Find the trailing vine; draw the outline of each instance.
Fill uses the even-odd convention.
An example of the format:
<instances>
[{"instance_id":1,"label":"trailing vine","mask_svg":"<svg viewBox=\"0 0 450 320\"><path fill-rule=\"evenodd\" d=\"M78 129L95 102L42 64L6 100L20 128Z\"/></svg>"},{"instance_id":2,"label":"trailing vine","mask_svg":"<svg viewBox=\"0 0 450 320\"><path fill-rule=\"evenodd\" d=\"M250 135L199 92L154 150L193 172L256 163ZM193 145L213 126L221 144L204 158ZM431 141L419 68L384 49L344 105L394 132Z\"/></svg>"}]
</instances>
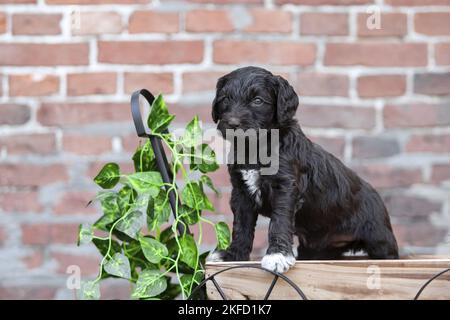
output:
<instances>
[{"instance_id":1,"label":"trailing vine","mask_svg":"<svg viewBox=\"0 0 450 320\"><path fill-rule=\"evenodd\" d=\"M214 152L207 144L202 143L202 130L197 116L187 125L184 135L178 138L165 131L175 117L169 113L163 98L160 94L152 104L147 123L153 135L159 137L171 154L170 168L173 178L181 175L184 186L180 193L176 185L176 178L169 184L164 183L157 169L156 160L149 140L138 147L132 158L134 164L135 172L129 175L121 173L119 165L115 163L106 163L94 179L95 183L102 188L93 201L99 201L103 214L93 225L84 224L79 227L78 245L93 243L103 257L100 263L98 275L94 280L82 282L79 294L80 299L100 299L99 285L101 280L112 277L126 279L133 284L132 299L173 299L180 296L185 300L193 290L205 277L204 264L208 252L200 253L203 236L203 224L207 223L215 228L218 249L226 249L230 242L230 232L226 223L222 222L215 223L202 216L202 212L215 210L205 191L206 187L218 193L207 173L214 171L218 168ZM197 235L176 232L179 224L186 226L198 225ZM176 203L175 217L171 219L171 210L169 198L169 192L175 193ZM192 178L193 171L201 174L199 179Z\"/></svg>"}]
</instances>

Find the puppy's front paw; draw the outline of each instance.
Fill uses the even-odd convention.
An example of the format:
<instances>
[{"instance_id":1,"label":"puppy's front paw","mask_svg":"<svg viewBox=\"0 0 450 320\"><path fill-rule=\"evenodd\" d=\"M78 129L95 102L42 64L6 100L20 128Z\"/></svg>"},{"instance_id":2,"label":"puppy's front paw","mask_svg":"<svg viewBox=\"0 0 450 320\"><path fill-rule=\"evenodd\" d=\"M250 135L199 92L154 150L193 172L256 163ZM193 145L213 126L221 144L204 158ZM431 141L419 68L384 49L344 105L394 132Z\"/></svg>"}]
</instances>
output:
<instances>
[{"instance_id":1,"label":"puppy's front paw","mask_svg":"<svg viewBox=\"0 0 450 320\"><path fill-rule=\"evenodd\" d=\"M261 266L266 269L280 273L283 273L289 270L289 268L295 264L295 260L294 256L290 255L285 255L281 253L275 253L271 254L268 254L264 256L261 262Z\"/></svg>"},{"instance_id":2,"label":"puppy's front paw","mask_svg":"<svg viewBox=\"0 0 450 320\"><path fill-rule=\"evenodd\" d=\"M210 252L206 259L206 262L223 262L224 260L224 256L225 252L223 251L213 251L211 252Z\"/></svg>"}]
</instances>

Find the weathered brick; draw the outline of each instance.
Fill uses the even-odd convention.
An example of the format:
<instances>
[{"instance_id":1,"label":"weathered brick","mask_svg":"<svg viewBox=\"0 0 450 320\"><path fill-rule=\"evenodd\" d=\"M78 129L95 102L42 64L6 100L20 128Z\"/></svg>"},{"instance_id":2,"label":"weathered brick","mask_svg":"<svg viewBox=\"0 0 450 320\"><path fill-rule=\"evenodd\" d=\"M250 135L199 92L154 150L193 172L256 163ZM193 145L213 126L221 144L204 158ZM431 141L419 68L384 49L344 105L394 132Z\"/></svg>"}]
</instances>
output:
<instances>
[{"instance_id":1,"label":"weathered brick","mask_svg":"<svg viewBox=\"0 0 450 320\"><path fill-rule=\"evenodd\" d=\"M126 103L50 103L43 103L38 111L38 120L41 124L49 126L68 126L81 125L104 122L108 122L130 121L130 114L129 105Z\"/></svg>"},{"instance_id":2,"label":"weathered brick","mask_svg":"<svg viewBox=\"0 0 450 320\"><path fill-rule=\"evenodd\" d=\"M174 82L172 73L125 73L125 92L130 93L143 88L147 88L155 94L161 93L164 94L169 94L174 92Z\"/></svg>"},{"instance_id":3,"label":"weathered brick","mask_svg":"<svg viewBox=\"0 0 450 320\"><path fill-rule=\"evenodd\" d=\"M353 148L353 158L365 159L374 158L384 158L392 156L400 153L400 147L399 143L395 138L379 137L366 137L362 136L360 137L355 137L352 144Z\"/></svg>"},{"instance_id":4,"label":"weathered brick","mask_svg":"<svg viewBox=\"0 0 450 320\"><path fill-rule=\"evenodd\" d=\"M348 23L348 15L343 13L304 13L300 15L300 33L304 35L327 35L331 36L348 35L349 30Z\"/></svg>"},{"instance_id":5,"label":"weathered brick","mask_svg":"<svg viewBox=\"0 0 450 320\"><path fill-rule=\"evenodd\" d=\"M117 34L122 32L123 28L122 20L121 15L116 12L85 12L81 11L78 18L80 23L71 23L71 30L72 34L77 35L86 35Z\"/></svg>"},{"instance_id":6,"label":"weathered brick","mask_svg":"<svg viewBox=\"0 0 450 320\"><path fill-rule=\"evenodd\" d=\"M66 43L62 44L46 43L0 43L0 52L3 52L0 56L0 65L23 66L48 66L71 65L87 65L89 56L89 48L87 43Z\"/></svg>"},{"instance_id":7,"label":"weathered brick","mask_svg":"<svg viewBox=\"0 0 450 320\"><path fill-rule=\"evenodd\" d=\"M450 0L386 0L385 2L390 5L395 6L418 6L437 5L448 5L450 4Z\"/></svg>"},{"instance_id":8,"label":"weathered brick","mask_svg":"<svg viewBox=\"0 0 450 320\"><path fill-rule=\"evenodd\" d=\"M7 233L4 227L0 226L0 247L4 246L5 242L6 242L8 237L7 234Z\"/></svg>"},{"instance_id":9,"label":"weathered brick","mask_svg":"<svg viewBox=\"0 0 450 320\"><path fill-rule=\"evenodd\" d=\"M450 153L450 134L435 135L429 134L423 135L413 135L409 140L406 146L406 152L420 152L443 153Z\"/></svg>"},{"instance_id":10,"label":"weathered brick","mask_svg":"<svg viewBox=\"0 0 450 320\"><path fill-rule=\"evenodd\" d=\"M254 33L268 32L279 33L287 33L292 31L292 14L286 11L269 9L259 8L255 8L249 10L252 20L250 24L244 28L244 31Z\"/></svg>"},{"instance_id":11,"label":"weathered brick","mask_svg":"<svg viewBox=\"0 0 450 320\"><path fill-rule=\"evenodd\" d=\"M183 92L193 92L210 91L214 91L216 87L217 80L226 73L224 72L212 72L207 71L203 72L189 72L183 73L182 79L183 81Z\"/></svg>"},{"instance_id":12,"label":"weathered brick","mask_svg":"<svg viewBox=\"0 0 450 320\"><path fill-rule=\"evenodd\" d=\"M230 207L230 203L231 193L229 192L221 192L219 196L211 195L210 199L211 199L214 206L218 214L231 215L232 215L232 211ZM224 180L227 182L230 180Z\"/></svg>"},{"instance_id":13,"label":"weathered brick","mask_svg":"<svg viewBox=\"0 0 450 320\"><path fill-rule=\"evenodd\" d=\"M166 64L189 63L198 63L202 61L203 57L203 41L168 41L153 41L149 42L137 41L99 41L98 46L98 58L100 62L118 64Z\"/></svg>"},{"instance_id":14,"label":"weathered brick","mask_svg":"<svg viewBox=\"0 0 450 320\"><path fill-rule=\"evenodd\" d=\"M198 115L199 119L204 122L212 122L211 109L211 103L197 104L192 104L184 103L180 102L180 103L169 105L169 109L171 113L176 115L174 122L177 123L186 123L190 121L196 115Z\"/></svg>"},{"instance_id":15,"label":"weathered brick","mask_svg":"<svg viewBox=\"0 0 450 320\"><path fill-rule=\"evenodd\" d=\"M342 137L332 137L314 136L308 135L308 138L312 140L315 143L321 146L323 149L337 157L342 159L344 155L345 141L346 140Z\"/></svg>"},{"instance_id":16,"label":"weathered brick","mask_svg":"<svg viewBox=\"0 0 450 320\"><path fill-rule=\"evenodd\" d=\"M7 29L6 16L6 14L2 12L0 12L0 34L5 33Z\"/></svg>"},{"instance_id":17,"label":"weathered brick","mask_svg":"<svg viewBox=\"0 0 450 320\"><path fill-rule=\"evenodd\" d=\"M31 116L29 107L25 105L7 104L0 104L0 125L19 125L28 122Z\"/></svg>"},{"instance_id":18,"label":"weathered brick","mask_svg":"<svg viewBox=\"0 0 450 320\"><path fill-rule=\"evenodd\" d=\"M32 250L32 252L26 255L21 259L26 266L29 270L35 269L41 266L42 266L45 261L45 259L44 254L42 248L38 247L38 248Z\"/></svg>"},{"instance_id":19,"label":"weathered brick","mask_svg":"<svg viewBox=\"0 0 450 320\"><path fill-rule=\"evenodd\" d=\"M12 192L0 193L0 210L4 212L12 213L23 212L32 212L39 213L43 208L40 202L38 192L34 191L25 191L21 192Z\"/></svg>"},{"instance_id":20,"label":"weathered brick","mask_svg":"<svg viewBox=\"0 0 450 320\"><path fill-rule=\"evenodd\" d=\"M385 188L408 187L416 183L422 182L422 174L420 168L407 168L393 167L388 165L382 164L370 164L362 166L354 167L354 170L364 179L370 183L376 188Z\"/></svg>"},{"instance_id":21,"label":"weathered brick","mask_svg":"<svg viewBox=\"0 0 450 320\"><path fill-rule=\"evenodd\" d=\"M263 63L278 65L299 65L306 66L314 63L316 55L316 49L314 44L301 43L281 41L276 42L258 41L223 40L216 40L213 45L213 61L220 64L253 63Z\"/></svg>"},{"instance_id":22,"label":"weathered brick","mask_svg":"<svg viewBox=\"0 0 450 320\"><path fill-rule=\"evenodd\" d=\"M450 105L447 103L441 103L439 104L418 104L396 105L386 105L383 112L384 124L385 128L431 127L436 126L444 126L450 124Z\"/></svg>"},{"instance_id":23,"label":"weathered brick","mask_svg":"<svg viewBox=\"0 0 450 320\"><path fill-rule=\"evenodd\" d=\"M22 243L26 245L37 245L60 244L76 244L77 239L78 235L78 229L79 225L71 223L57 223L53 224L47 223L37 223L35 224L24 224L21 226L22 234Z\"/></svg>"},{"instance_id":24,"label":"weathered brick","mask_svg":"<svg viewBox=\"0 0 450 320\"><path fill-rule=\"evenodd\" d=\"M450 95L450 71L445 73L428 73L416 74L414 77L414 92L416 93L430 95Z\"/></svg>"},{"instance_id":25,"label":"weathered brick","mask_svg":"<svg viewBox=\"0 0 450 320\"><path fill-rule=\"evenodd\" d=\"M12 33L15 35L56 35L61 33L60 22L62 18L62 14L44 14L14 14L12 17Z\"/></svg>"},{"instance_id":26,"label":"weathered brick","mask_svg":"<svg viewBox=\"0 0 450 320\"><path fill-rule=\"evenodd\" d=\"M108 136L96 135L78 134L74 133L74 134L65 133L63 136L63 151L79 155L100 155L106 153L111 152L112 148L112 144L111 137Z\"/></svg>"},{"instance_id":27,"label":"weathered brick","mask_svg":"<svg viewBox=\"0 0 450 320\"><path fill-rule=\"evenodd\" d=\"M439 226L434 225L430 222L418 222L405 225L394 225L393 228L398 241L402 246L430 247L433 247L442 242L446 240L447 232L446 228Z\"/></svg>"},{"instance_id":28,"label":"weathered brick","mask_svg":"<svg viewBox=\"0 0 450 320\"><path fill-rule=\"evenodd\" d=\"M36 154L45 155L52 154L56 153L56 139L55 134L51 133L34 133L32 134L21 134L4 136L0 137L0 148L6 148L8 155L19 155Z\"/></svg>"},{"instance_id":29,"label":"weathered brick","mask_svg":"<svg viewBox=\"0 0 450 320\"><path fill-rule=\"evenodd\" d=\"M414 17L414 27L416 32L419 33L429 35L450 35L450 12L425 12L423 13L416 13Z\"/></svg>"},{"instance_id":30,"label":"weathered brick","mask_svg":"<svg viewBox=\"0 0 450 320\"><path fill-rule=\"evenodd\" d=\"M329 5L356 5L369 3L373 3L373 0L344 0L346 1L340 0L276 0L277 5L278 4L289 4L308 5L312 6Z\"/></svg>"},{"instance_id":31,"label":"weathered brick","mask_svg":"<svg viewBox=\"0 0 450 320\"><path fill-rule=\"evenodd\" d=\"M258 3L262 4L263 0L188 0L188 1L196 3L213 3L220 4L239 3L248 3L253 4Z\"/></svg>"},{"instance_id":32,"label":"weathered brick","mask_svg":"<svg viewBox=\"0 0 450 320\"><path fill-rule=\"evenodd\" d=\"M92 204L88 206L89 201L93 200L95 197L95 193L91 192L83 191L71 191L62 195L53 208L53 212L58 215L89 214L95 214L97 211L94 205Z\"/></svg>"},{"instance_id":33,"label":"weathered brick","mask_svg":"<svg viewBox=\"0 0 450 320\"><path fill-rule=\"evenodd\" d=\"M63 4L61 5L74 4L86 5L97 4L145 4L150 2L150 0L45 0L47 4ZM20 0L23 1L25 0Z\"/></svg>"},{"instance_id":34,"label":"weathered brick","mask_svg":"<svg viewBox=\"0 0 450 320\"><path fill-rule=\"evenodd\" d=\"M321 73L315 72L299 72L294 81L294 86L297 92L302 96L348 96L349 86L349 81L347 75L335 74Z\"/></svg>"},{"instance_id":35,"label":"weathered brick","mask_svg":"<svg viewBox=\"0 0 450 320\"><path fill-rule=\"evenodd\" d=\"M450 43L439 43L435 45L435 58L436 64L441 65L450 65Z\"/></svg>"},{"instance_id":36,"label":"weathered brick","mask_svg":"<svg viewBox=\"0 0 450 320\"><path fill-rule=\"evenodd\" d=\"M16 75L9 75L9 96L47 96L57 94L59 90L59 76L38 74Z\"/></svg>"},{"instance_id":37,"label":"weathered brick","mask_svg":"<svg viewBox=\"0 0 450 320\"><path fill-rule=\"evenodd\" d=\"M300 106L297 112L297 118L302 125L308 127L333 128L356 129L372 129L375 125L375 110L370 107L339 106L311 105L307 105L303 106Z\"/></svg>"},{"instance_id":38,"label":"weathered brick","mask_svg":"<svg viewBox=\"0 0 450 320\"><path fill-rule=\"evenodd\" d=\"M146 11L135 11L130 16L128 29L130 33L174 33L179 31L179 17L178 13L168 12Z\"/></svg>"},{"instance_id":39,"label":"weathered brick","mask_svg":"<svg viewBox=\"0 0 450 320\"><path fill-rule=\"evenodd\" d=\"M368 75L359 77L357 81L357 88L359 96L364 98L387 97L400 96L404 94L406 90L406 77L402 75Z\"/></svg>"},{"instance_id":40,"label":"weathered brick","mask_svg":"<svg viewBox=\"0 0 450 320\"><path fill-rule=\"evenodd\" d=\"M432 215L436 213L440 213L442 207L441 203L416 196L400 195L390 194L390 195L383 197L386 206L391 216L400 218L423 219L427 219Z\"/></svg>"},{"instance_id":41,"label":"weathered brick","mask_svg":"<svg viewBox=\"0 0 450 320\"><path fill-rule=\"evenodd\" d=\"M68 180L68 175L65 166L58 164L41 165L35 164L12 164L4 163L0 165L0 186L36 187L58 182L63 182Z\"/></svg>"},{"instance_id":42,"label":"weathered brick","mask_svg":"<svg viewBox=\"0 0 450 320\"><path fill-rule=\"evenodd\" d=\"M68 95L73 96L86 95L109 94L114 94L116 91L116 87L117 77L115 73L107 72L99 72L97 73L76 73L68 74L67 79L67 91Z\"/></svg>"},{"instance_id":43,"label":"weathered brick","mask_svg":"<svg viewBox=\"0 0 450 320\"><path fill-rule=\"evenodd\" d=\"M229 14L227 10L200 10L193 10L186 13L186 31L193 32L230 32L234 30L234 27Z\"/></svg>"},{"instance_id":44,"label":"weathered brick","mask_svg":"<svg viewBox=\"0 0 450 320\"><path fill-rule=\"evenodd\" d=\"M370 43L330 43L326 45L326 49L324 61L324 65L335 65L339 66L358 65L377 67L390 67L427 66L427 45L424 43L378 43L372 42Z\"/></svg>"},{"instance_id":45,"label":"weathered brick","mask_svg":"<svg viewBox=\"0 0 450 320\"><path fill-rule=\"evenodd\" d=\"M58 288L50 286L46 286L42 284L37 285L9 286L4 286L0 287L0 295L2 299L17 300L50 300L54 299ZM19 0L22 1L37 1L35 0ZM13 1L9 0L7 1Z\"/></svg>"},{"instance_id":46,"label":"weathered brick","mask_svg":"<svg viewBox=\"0 0 450 320\"><path fill-rule=\"evenodd\" d=\"M357 18L358 20L357 28L357 32L358 36L365 37L401 37L407 35L407 18L406 14L400 13L382 13L380 16L380 28L378 29L373 27L371 23L373 23L372 18L372 14L360 13Z\"/></svg>"},{"instance_id":47,"label":"weathered brick","mask_svg":"<svg viewBox=\"0 0 450 320\"><path fill-rule=\"evenodd\" d=\"M51 254L52 259L56 260L58 267L56 271L60 274L67 274L67 268L72 265L80 266L81 276L91 276L97 274L100 263L100 257L96 256L81 254L74 254L62 252L54 251Z\"/></svg>"},{"instance_id":48,"label":"weathered brick","mask_svg":"<svg viewBox=\"0 0 450 320\"><path fill-rule=\"evenodd\" d=\"M445 181L450 180L450 164L436 164L432 166L431 182L435 183L439 183Z\"/></svg>"}]
</instances>

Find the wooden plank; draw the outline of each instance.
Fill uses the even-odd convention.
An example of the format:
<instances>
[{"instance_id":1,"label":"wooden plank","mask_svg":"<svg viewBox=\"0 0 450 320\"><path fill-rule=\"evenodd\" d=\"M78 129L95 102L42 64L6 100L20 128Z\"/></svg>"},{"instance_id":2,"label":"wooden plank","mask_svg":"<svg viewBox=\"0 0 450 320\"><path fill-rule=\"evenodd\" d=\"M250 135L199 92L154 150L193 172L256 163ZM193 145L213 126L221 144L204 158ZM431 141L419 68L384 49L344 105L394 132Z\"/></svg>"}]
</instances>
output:
<instances>
[{"instance_id":1,"label":"wooden plank","mask_svg":"<svg viewBox=\"0 0 450 320\"><path fill-rule=\"evenodd\" d=\"M450 266L450 258L441 258L439 259L411 259L389 260L347 260L297 261L295 266L288 271L285 275L300 287L308 299L404 299L408 300L413 299L420 288L429 278ZM267 291L273 279L273 275L262 270L246 268L239 268L226 271L216 276L215 278L228 299L262 299ZM450 299L450 271L432 282L421 294L420 299ZM279 278L269 299L302 299L299 295L283 280ZM259 265L259 262L227 262L207 263L206 268L206 275L209 276L219 271L232 266ZM207 284L207 291L209 299L222 299L210 280Z\"/></svg>"}]
</instances>

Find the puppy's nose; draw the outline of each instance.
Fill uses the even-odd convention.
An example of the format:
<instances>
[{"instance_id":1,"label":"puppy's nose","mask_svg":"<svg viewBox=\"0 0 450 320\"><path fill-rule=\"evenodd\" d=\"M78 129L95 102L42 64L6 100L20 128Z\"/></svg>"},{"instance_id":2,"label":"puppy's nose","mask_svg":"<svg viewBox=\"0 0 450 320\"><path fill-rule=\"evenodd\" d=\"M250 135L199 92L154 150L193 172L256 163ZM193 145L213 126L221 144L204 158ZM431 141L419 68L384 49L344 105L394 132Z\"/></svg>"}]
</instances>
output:
<instances>
[{"instance_id":1,"label":"puppy's nose","mask_svg":"<svg viewBox=\"0 0 450 320\"><path fill-rule=\"evenodd\" d=\"M229 126L233 128L237 128L240 124L240 120L239 119L235 117L230 117L232 118L229 118L227 122Z\"/></svg>"}]
</instances>

